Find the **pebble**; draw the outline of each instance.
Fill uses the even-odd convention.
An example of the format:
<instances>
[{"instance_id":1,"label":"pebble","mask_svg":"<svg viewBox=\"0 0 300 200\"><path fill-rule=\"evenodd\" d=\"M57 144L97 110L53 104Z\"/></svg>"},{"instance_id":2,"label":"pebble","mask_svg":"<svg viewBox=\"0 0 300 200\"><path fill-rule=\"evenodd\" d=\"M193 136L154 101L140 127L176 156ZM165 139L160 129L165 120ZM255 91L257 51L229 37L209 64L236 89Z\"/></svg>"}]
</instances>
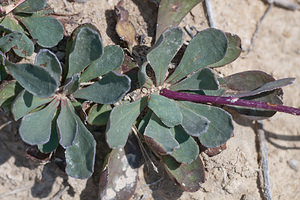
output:
<instances>
[{"instance_id":1,"label":"pebble","mask_svg":"<svg viewBox=\"0 0 300 200\"><path fill-rule=\"evenodd\" d=\"M294 159L291 159L287 161L288 164L290 168L296 171L296 173L299 169L299 161Z\"/></svg>"}]
</instances>

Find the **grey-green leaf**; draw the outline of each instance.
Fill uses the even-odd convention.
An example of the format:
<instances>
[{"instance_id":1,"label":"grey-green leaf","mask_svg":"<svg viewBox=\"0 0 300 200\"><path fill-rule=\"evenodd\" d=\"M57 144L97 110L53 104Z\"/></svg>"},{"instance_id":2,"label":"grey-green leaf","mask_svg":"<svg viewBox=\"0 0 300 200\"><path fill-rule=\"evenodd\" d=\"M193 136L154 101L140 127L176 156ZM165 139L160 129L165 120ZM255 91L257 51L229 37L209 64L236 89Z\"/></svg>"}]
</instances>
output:
<instances>
[{"instance_id":1,"label":"grey-green leaf","mask_svg":"<svg viewBox=\"0 0 300 200\"><path fill-rule=\"evenodd\" d=\"M25 90L23 90L16 98L12 106L12 113L14 117L15 121L19 119L30 112L31 111L38 107L51 101L53 99L51 98L41 98L37 96L35 96Z\"/></svg>"},{"instance_id":2,"label":"grey-green leaf","mask_svg":"<svg viewBox=\"0 0 300 200\"><path fill-rule=\"evenodd\" d=\"M152 86L154 86L153 82L149 76L147 74L147 67L148 63L146 61L140 68L138 72L138 79L140 87L152 88Z\"/></svg>"},{"instance_id":3,"label":"grey-green leaf","mask_svg":"<svg viewBox=\"0 0 300 200\"><path fill-rule=\"evenodd\" d=\"M0 107L4 108L7 107L10 111L10 105L11 105L13 101L16 97L22 90L23 88L14 80L10 80L12 81L5 81L1 82L0 87Z\"/></svg>"},{"instance_id":4,"label":"grey-green leaf","mask_svg":"<svg viewBox=\"0 0 300 200\"><path fill-rule=\"evenodd\" d=\"M33 54L34 50L34 45L32 41L28 37L28 36L23 33L22 32L22 36L21 38L17 43L16 47L13 48L13 50L16 54L17 55L21 57L25 57L30 56Z\"/></svg>"},{"instance_id":5,"label":"grey-green leaf","mask_svg":"<svg viewBox=\"0 0 300 200\"><path fill-rule=\"evenodd\" d=\"M166 97L156 94L151 94L148 106L160 119L165 125L169 127L173 127L177 125L181 124L182 120L182 115L178 106L174 100L166 98Z\"/></svg>"},{"instance_id":6,"label":"grey-green leaf","mask_svg":"<svg viewBox=\"0 0 300 200\"><path fill-rule=\"evenodd\" d=\"M178 27L174 27L176 28L171 28L166 30L161 36L155 45L152 49L147 55L147 59L152 67L155 73L156 80L156 84L157 86L162 85L166 77L167 70L169 66L169 64L180 48L183 42L183 31Z\"/></svg>"},{"instance_id":7,"label":"grey-green leaf","mask_svg":"<svg viewBox=\"0 0 300 200\"><path fill-rule=\"evenodd\" d=\"M163 124L157 116L153 113L151 118L145 130L144 134L145 140L151 148L152 148L159 153L164 155L166 154L170 154L180 147L179 144L172 134L171 130Z\"/></svg>"},{"instance_id":8,"label":"grey-green leaf","mask_svg":"<svg viewBox=\"0 0 300 200\"><path fill-rule=\"evenodd\" d=\"M120 100L129 90L131 86L131 80L125 75L118 74L114 72L109 72L108 74L103 77L103 78L92 85L85 88L81 89L74 93L74 98L84 99L92 101L96 103L105 104L112 104Z\"/></svg>"},{"instance_id":9,"label":"grey-green leaf","mask_svg":"<svg viewBox=\"0 0 300 200\"><path fill-rule=\"evenodd\" d=\"M58 146L59 142L59 138L57 130L57 122L56 124L57 118L57 114L52 121L51 133L50 140L45 144L39 144L37 145L39 150L43 153L50 153L54 151Z\"/></svg>"},{"instance_id":10,"label":"grey-green leaf","mask_svg":"<svg viewBox=\"0 0 300 200\"><path fill-rule=\"evenodd\" d=\"M223 66L232 62L239 57L240 54L242 50L241 45L241 39L236 35L229 33L225 33L228 40L228 48L226 54L223 59L218 62L211 65L208 67L212 67L211 68Z\"/></svg>"},{"instance_id":11,"label":"grey-green leaf","mask_svg":"<svg viewBox=\"0 0 300 200\"><path fill-rule=\"evenodd\" d=\"M68 95L71 94L72 94L78 90L80 86L80 78L79 74L74 74L68 81L66 85L64 86L63 90L64 94Z\"/></svg>"},{"instance_id":12,"label":"grey-green leaf","mask_svg":"<svg viewBox=\"0 0 300 200\"><path fill-rule=\"evenodd\" d=\"M180 147L170 154L173 158L175 158L177 162L188 164L192 163L198 157L199 153L199 149L198 145L195 140L191 136L186 133L182 127L178 126L175 127L171 129L173 136L177 141L179 143Z\"/></svg>"},{"instance_id":13,"label":"grey-green leaf","mask_svg":"<svg viewBox=\"0 0 300 200\"><path fill-rule=\"evenodd\" d=\"M29 32L32 38L35 39L40 46L48 48L52 47L58 44L58 43L63 37L64 29L61 23L56 19L48 16L33 15L29 17L18 17L18 18L24 25Z\"/></svg>"},{"instance_id":14,"label":"grey-green leaf","mask_svg":"<svg viewBox=\"0 0 300 200\"><path fill-rule=\"evenodd\" d=\"M48 142L50 138L51 134L52 121L55 113L59 104L58 100L54 99L48 106L41 110L36 112L31 113L23 117L21 123L19 130L20 135L23 141L31 145L42 144L44 144Z\"/></svg>"},{"instance_id":15,"label":"grey-green leaf","mask_svg":"<svg viewBox=\"0 0 300 200\"><path fill-rule=\"evenodd\" d=\"M27 0L19 6L14 10L14 13L33 13L37 11L42 10L46 5L47 0Z\"/></svg>"},{"instance_id":16,"label":"grey-green leaf","mask_svg":"<svg viewBox=\"0 0 300 200\"><path fill-rule=\"evenodd\" d=\"M122 65L124 59L124 55L123 51L119 46L113 45L111 46L107 46L104 48L104 52L102 56L96 60L89 66L87 68L81 75L81 82L86 82L93 79L103 75L118 68Z\"/></svg>"},{"instance_id":17,"label":"grey-green leaf","mask_svg":"<svg viewBox=\"0 0 300 200\"><path fill-rule=\"evenodd\" d=\"M17 41L19 41L21 39L22 35L22 33L17 32L14 32L10 33L0 38L0 50L4 53L8 52L11 48L17 45Z\"/></svg>"},{"instance_id":18,"label":"grey-green leaf","mask_svg":"<svg viewBox=\"0 0 300 200\"><path fill-rule=\"evenodd\" d=\"M199 136L207 131L209 127L210 121L204 116L200 114L202 113L197 113L195 109L192 107L193 105L187 106L181 102L178 102L179 107L183 117L181 125L188 134L192 136L199 137Z\"/></svg>"},{"instance_id":19,"label":"grey-green leaf","mask_svg":"<svg viewBox=\"0 0 300 200\"><path fill-rule=\"evenodd\" d=\"M198 191L201 187L200 183L204 183L205 179L205 173L203 164L199 156L197 159L190 164L185 164L176 162L176 160L170 156L163 156L162 158L165 168L170 176L179 184L184 191L193 192L194 192Z\"/></svg>"},{"instance_id":20,"label":"grey-green leaf","mask_svg":"<svg viewBox=\"0 0 300 200\"><path fill-rule=\"evenodd\" d=\"M72 38L68 45L68 71L67 78L70 78L74 73L79 73L94 61L101 57L104 51L100 34L95 30L87 26L82 26L76 29L73 33Z\"/></svg>"},{"instance_id":21,"label":"grey-green leaf","mask_svg":"<svg viewBox=\"0 0 300 200\"><path fill-rule=\"evenodd\" d=\"M108 104L98 105L100 104L94 104L90 109L88 114L88 118L87 122L92 125L99 126L101 126L106 125L109 119L110 113L112 109L112 107Z\"/></svg>"},{"instance_id":22,"label":"grey-green leaf","mask_svg":"<svg viewBox=\"0 0 300 200\"><path fill-rule=\"evenodd\" d=\"M106 135L106 140L108 144L111 148L118 148L123 147L126 143L129 134L132 126L134 122L135 122L137 118L146 106L146 99L140 99L132 103L124 104L114 107L112 111L111 112L107 126Z\"/></svg>"},{"instance_id":23,"label":"grey-green leaf","mask_svg":"<svg viewBox=\"0 0 300 200\"><path fill-rule=\"evenodd\" d=\"M231 115L222 109L213 106L188 102L183 102L181 103L192 110L196 113L204 116L210 121L209 126L206 132L200 135L199 137L201 144L208 148L217 147L221 146L222 144L226 143L226 141L232 137L233 131L233 126L232 119Z\"/></svg>"},{"instance_id":24,"label":"grey-green leaf","mask_svg":"<svg viewBox=\"0 0 300 200\"><path fill-rule=\"evenodd\" d=\"M191 73L200 69L206 67L219 61L224 58L227 51L228 45L228 41L225 35L225 33L219 30L211 28L208 28L198 33L190 42L188 46L180 63L172 75L168 78L168 82L172 84L177 82Z\"/></svg>"},{"instance_id":25,"label":"grey-green leaf","mask_svg":"<svg viewBox=\"0 0 300 200\"><path fill-rule=\"evenodd\" d=\"M60 77L62 72L62 68L60 63L56 55L47 49L41 49L38 53L35 58L35 65L42 67L45 67L52 76L56 81L58 86L60 83Z\"/></svg>"},{"instance_id":26,"label":"grey-green leaf","mask_svg":"<svg viewBox=\"0 0 300 200\"><path fill-rule=\"evenodd\" d=\"M87 128L86 128L77 115L74 115L78 124L78 134L76 140L75 140L73 145L67 148L65 152L66 160L66 173L70 176L83 179L84 178L89 178L92 174L94 170L94 166L96 149L96 142L92 135Z\"/></svg>"},{"instance_id":27,"label":"grey-green leaf","mask_svg":"<svg viewBox=\"0 0 300 200\"><path fill-rule=\"evenodd\" d=\"M75 114L76 116L75 111L72 104L71 103L68 99L63 99L65 100L61 100L61 108L57 121L57 125L59 132L60 138L59 143L65 148L66 148L72 145L76 138L78 133L78 124L74 116Z\"/></svg>"},{"instance_id":28,"label":"grey-green leaf","mask_svg":"<svg viewBox=\"0 0 300 200\"><path fill-rule=\"evenodd\" d=\"M190 76L183 80L173 85L171 85L170 89L174 91L185 90L218 90L219 88L219 84L215 74L212 70L208 68L204 68L199 71L196 72Z\"/></svg>"},{"instance_id":29,"label":"grey-green leaf","mask_svg":"<svg viewBox=\"0 0 300 200\"><path fill-rule=\"evenodd\" d=\"M23 33L24 31L21 25L19 24L18 23L16 19L7 15L7 17L6 15L2 21L1 20L0 26L0 30L7 32L12 32L14 31Z\"/></svg>"},{"instance_id":30,"label":"grey-green leaf","mask_svg":"<svg viewBox=\"0 0 300 200\"><path fill-rule=\"evenodd\" d=\"M7 61L6 62L6 66L8 70L12 75L19 83L21 86L34 95L41 97L48 97L54 94L56 90L58 87L56 80L52 76L46 69L35 65L29 64L14 64Z\"/></svg>"}]
</instances>

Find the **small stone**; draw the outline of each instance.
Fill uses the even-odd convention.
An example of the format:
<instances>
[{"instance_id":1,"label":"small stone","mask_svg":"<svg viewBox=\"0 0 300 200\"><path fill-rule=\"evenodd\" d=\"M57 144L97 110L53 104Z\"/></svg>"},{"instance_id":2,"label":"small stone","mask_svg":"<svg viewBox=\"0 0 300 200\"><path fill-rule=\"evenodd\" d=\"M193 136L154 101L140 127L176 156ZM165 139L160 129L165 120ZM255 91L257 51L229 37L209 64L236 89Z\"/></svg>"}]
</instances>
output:
<instances>
[{"instance_id":1,"label":"small stone","mask_svg":"<svg viewBox=\"0 0 300 200\"><path fill-rule=\"evenodd\" d=\"M296 171L296 173L299 169L299 161L294 159L291 159L287 161L288 164L290 168Z\"/></svg>"}]
</instances>

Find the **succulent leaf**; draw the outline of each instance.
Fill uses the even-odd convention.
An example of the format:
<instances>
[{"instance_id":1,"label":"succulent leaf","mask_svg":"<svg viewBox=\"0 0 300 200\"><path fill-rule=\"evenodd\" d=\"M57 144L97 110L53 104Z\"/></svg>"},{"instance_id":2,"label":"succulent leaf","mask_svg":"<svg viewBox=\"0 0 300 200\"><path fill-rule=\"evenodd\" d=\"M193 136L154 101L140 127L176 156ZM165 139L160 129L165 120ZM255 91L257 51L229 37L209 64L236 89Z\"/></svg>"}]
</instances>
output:
<instances>
[{"instance_id":1,"label":"succulent leaf","mask_svg":"<svg viewBox=\"0 0 300 200\"><path fill-rule=\"evenodd\" d=\"M22 35L21 33L17 32L13 32L11 33L10 33L0 38L0 50L4 53L8 52L12 47L16 46L19 40L21 39Z\"/></svg>"},{"instance_id":2,"label":"succulent leaf","mask_svg":"<svg viewBox=\"0 0 300 200\"><path fill-rule=\"evenodd\" d=\"M193 72L208 66L217 62L224 58L226 54L228 46L228 41L226 37L225 33L219 30L211 28L208 28L198 33L190 42L179 64L172 75L168 79L169 83L173 84L177 82Z\"/></svg>"},{"instance_id":3,"label":"succulent leaf","mask_svg":"<svg viewBox=\"0 0 300 200\"><path fill-rule=\"evenodd\" d=\"M166 154L170 154L180 147L179 144L172 134L171 130L163 124L157 116L153 113L145 130L144 134L145 140L151 148L155 150L157 152L164 155Z\"/></svg>"},{"instance_id":4,"label":"succulent leaf","mask_svg":"<svg viewBox=\"0 0 300 200\"><path fill-rule=\"evenodd\" d=\"M88 118L87 122L92 125L99 126L101 126L106 125L109 119L110 113L112 109L112 107L108 104L101 105L97 104L94 104L90 109L88 114Z\"/></svg>"},{"instance_id":5,"label":"succulent leaf","mask_svg":"<svg viewBox=\"0 0 300 200\"><path fill-rule=\"evenodd\" d=\"M94 170L94 166L96 149L96 142L93 136L85 126L77 115L73 115L76 120L78 124L78 134L72 146L68 147L65 152L66 160L66 173L70 176L74 177L75 178L89 178L92 174Z\"/></svg>"},{"instance_id":6,"label":"succulent leaf","mask_svg":"<svg viewBox=\"0 0 300 200\"><path fill-rule=\"evenodd\" d=\"M147 59L149 62L155 73L156 80L156 84L157 86L162 85L166 77L167 70L169 66L169 64L177 52L180 48L183 42L183 31L178 27L174 27L176 28L171 28L166 30L161 36L155 45L152 49L147 55Z\"/></svg>"},{"instance_id":7,"label":"succulent leaf","mask_svg":"<svg viewBox=\"0 0 300 200\"><path fill-rule=\"evenodd\" d=\"M61 109L59 115L57 119L57 125L60 137L59 143L65 148L70 147L74 142L77 136L78 132L78 123L74 116L75 115L75 111L71 102L67 99L63 100L61 100Z\"/></svg>"},{"instance_id":8,"label":"succulent leaf","mask_svg":"<svg viewBox=\"0 0 300 200\"><path fill-rule=\"evenodd\" d=\"M34 112L27 115L22 118L21 124L19 129L20 135L23 141L31 145L42 144L43 144L47 143L50 139L51 134L52 130L52 121L56 112L59 102L58 100L53 100L52 102L43 109L39 111Z\"/></svg>"},{"instance_id":9,"label":"succulent leaf","mask_svg":"<svg viewBox=\"0 0 300 200\"><path fill-rule=\"evenodd\" d=\"M156 94L151 94L150 99L148 103L148 107L156 114L165 125L169 127L173 127L177 125L181 124L182 120L182 115L178 106L174 100L166 98L166 97Z\"/></svg>"},{"instance_id":10,"label":"succulent leaf","mask_svg":"<svg viewBox=\"0 0 300 200\"><path fill-rule=\"evenodd\" d=\"M215 74L212 70L208 68L204 68L199 71L196 72L190 76L175 84L170 86L170 89L174 91L185 90L218 90L219 88L219 84Z\"/></svg>"},{"instance_id":11,"label":"succulent leaf","mask_svg":"<svg viewBox=\"0 0 300 200\"><path fill-rule=\"evenodd\" d=\"M25 57L30 56L33 54L34 50L34 45L32 41L28 38L28 36L23 33L22 32L22 36L21 38L17 43L16 47L13 47L13 50L16 54L17 55L21 57Z\"/></svg>"},{"instance_id":12,"label":"succulent leaf","mask_svg":"<svg viewBox=\"0 0 300 200\"><path fill-rule=\"evenodd\" d=\"M105 104L112 104L120 100L129 90L131 86L131 80L125 75L118 74L114 72L110 72L103 77L103 78L92 85L85 88L81 89L74 93L74 98L84 99L92 101L96 103Z\"/></svg>"},{"instance_id":13,"label":"succulent leaf","mask_svg":"<svg viewBox=\"0 0 300 200\"><path fill-rule=\"evenodd\" d=\"M46 5L47 0L27 0L19 6L15 9L14 8L14 13L33 13L37 11L42 10Z\"/></svg>"},{"instance_id":14,"label":"succulent leaf","mask_svg":"<svg viewBox=\"0 0 300 200\"><path fill-rule=\"evenodd\" d=\"M16 121L24 116L29 113L29 112L42 105L48 103L53 99L51 98L41 98L37 96L35 96L25 90L23 90L15 99L13 103L11 111Z\"/></svg>"},{"instance_id":15,"label":"succulent leaf","mask_svg":"<svg viewBox=\"0 0 300 200\"><path fill-rule=\"evenodd\" d=\"M146 99L143 98L136 101L132 103L124 104L114 107L110 115L109 120L107 124L106 136L106 140L108 144L111 148L119 148L123 147L126 143L129 134L132 126L141 112L146 106Z\"/></svg>"},{"instance_id":16,"label":"succulent leaf","mask_svg":"<svg viewBox=\"0 0 300 200\"><path fill-rule=\"evenodd\" d=\"M124 54L122 49L118 46L113 45L111 46L107 46L104 48L104 52L102 56L96 60L90 65L87 68L81 75L81 82L86 82L103 75L118 68L122 65L124 58Z\"/></svg>"},{"instance_id":17,"label":"succulent leaf","mask_svg":"<svg viewBox=\"0 0 300 200\"><path fill-rule=\"evenodd\" d=\"M62 73L62 68L60 63L56 55L47 49L43 49L39 51L35 58L35 65L42 67L45 67L52 76L56 81L58 86L60 83L60 77Z\"/></svg>"},{"instance_id":18,"label":"succulent leaf","mask_svg":"<svg viewBox=\"0 0 300 200\"><path fill-rule=\"evenodd\" d=\"M13 80L11 81L7 81L1 82L0 89L0 107L1 107L5 110L10 110L11 106L11 105L16 97L22 90L23 88L16 82L18 81Z\"/></svg>"},{"instance_id":19,"label":"succulent leaf","mask_svg":"<svg viewBox=\"0 0 300 200\"><path fill-rule=\"evenodd\" d=\"M80 86L80 78L79 74L74 74L68 81L66 85L64 86L63 90L64 94L68 95L71 94L72 94L78 90Z\"/></svg>"},{"instance_id":20,"label":"succulent leaf","mask_svg":"<svg viewBox=\"0 0 300 200\"><path fill-rule=\"evenodd\" d=\"M39 97L48 97L54 94L58 86L56 81L48 71L44 68L35 65L29 64L14 64L7 61L6 62L6 66L8 70L12 75L19 83L24 88L31 93Z\"/></svg>"}]
</instances>

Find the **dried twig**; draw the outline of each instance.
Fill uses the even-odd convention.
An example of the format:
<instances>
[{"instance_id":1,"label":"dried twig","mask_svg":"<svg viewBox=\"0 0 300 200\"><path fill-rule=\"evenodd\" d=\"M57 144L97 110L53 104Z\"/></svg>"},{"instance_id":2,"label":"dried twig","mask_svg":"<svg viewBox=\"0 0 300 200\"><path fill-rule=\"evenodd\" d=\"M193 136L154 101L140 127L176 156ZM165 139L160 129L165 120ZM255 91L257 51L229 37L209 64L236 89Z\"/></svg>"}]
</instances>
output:
<instances>
[{"instance_id":1,"label":"dried twig","mask_svg":"<svg viewBox=\"0 0 300 200\"><path fill-rule=\"evenodd\" d=\"M0 194L0 199L4 198L5 197L13 195L26 190L30 189L32 186L33 185L29 185L19 188L16 189L11 191Z\"/></svg>"},{"instance_id":2,"label":"dried twig","mask_svg":"<svg viewBox=\"0 0 300 200\"><path fill-rule=\"evenodd\" d=\"M211 28L216 28L215 22L214 19L212 10L210 0L205 0L205 4L208 17L209 23Z\"/></svg>"},{"instance_id":3,"label":"dried twig","mask_svg":"<svg viewBox=\"0 0 300 200\"><path fill-rule=\"evenodd\" d=\"M275 6L276 6L286 9L291 10L295 10L299 9L299 6L297 4L290 2L286 0L267 0L268 5L269 4L273 4L274 2Z\"/></svg>"},{"instance_id":4,"label":"dried twig","mask_svg":"<svg viewBox=\"0 0 300 200\"><path fill-rule=\"evenodd\" d=\"M60 199L63 194L69 189L69 186L67 186L65 187L59 191L56 195L51 198L50 200L56 200Z\"/></svg>"},{"instance_id":5,"label":"dried twig","mask_svg":"<svg viewBox=\"0 0 300 200\"><path fill-rule=\"evenodd\" d=\"M11 119L10 121L5 122L4 124L0 125L0 130L1 130L8 125L12 123Z\"/></svg>"},{"instance_id":6,"label":"dried twig","mask_svg":"<svg viewBox=\"0 0 300 200\"><path fill-rule=\"evenodd\" d=\"M272 199L271 194L270 184L268 168L268 155L267 150L265 137L265 133L263 127L263 125L261 121L256 121L256 132L258 140L259 150L259 163L261 170L260 169L261 176L263 179L262 183L265 185L263 185L264 191L264 196L266 200L270 200Z\"/></svg>"}]
</instances>

